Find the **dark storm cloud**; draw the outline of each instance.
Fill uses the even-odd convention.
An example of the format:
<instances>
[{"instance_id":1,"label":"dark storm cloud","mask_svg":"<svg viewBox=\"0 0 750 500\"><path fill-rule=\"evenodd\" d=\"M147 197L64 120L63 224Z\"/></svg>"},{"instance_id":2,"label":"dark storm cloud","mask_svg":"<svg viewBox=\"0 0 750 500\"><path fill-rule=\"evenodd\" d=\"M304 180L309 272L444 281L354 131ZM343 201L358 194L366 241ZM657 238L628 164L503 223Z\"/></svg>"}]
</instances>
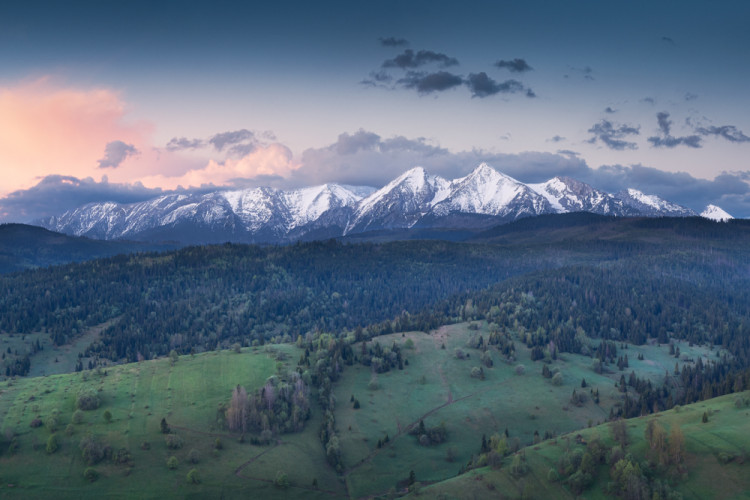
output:
<instances>
[{"instance_id":1,"label":"dark storm cloud","mask_svg":"<svg viewBox=\"0 0 750 500\"><path fill-rule=\"evenodd\" d=\"M389 47L397 47L408 46L409 42L406 39L393 37L381 37L378 39L382 46Z\"/></svg>"},{"instance_id":2,"label":"dark storm cloud","mask_svg":"<svg viewBox=\"0 0 750 500\"><path fill-rule=\"evenodd\" d=\"M103 158L98 161L98 168L116 168L127 158L134 155L136 155L140 152L131 144L126 144L124 141L116 140L108 143L105 147L105 153Z\"/></svg>"},{"instance_id":3,"label":"dark storm cloud","mask_svg":"<svg viewBox=\"0 0 750 500\"><path fill-rule=\"evenodd\" d=\"M669 119L670 115L666 112L659 112L657 115L657 122L661 134L656 136L652 136L647 139L654 147L660 147L673 148L682 145L694 148L702 148L701 137L697 135L684 136L680 137L675 137L671 135L671 129L672 121Z\"/></svg>"},{"instance_id":4,"label":"dark storm cloud","mask_svg":"<svg viewBox=\"0 0 750 500\"><path fill-rule=\"evenodd\" d=\"M731 125L726 125L724 126L719 126L699 127L695 129L697 133L704 136L715 136L723 138L731 142L739 143L750 142L750 137L749 137L736 127Z\"/></svg>"},{"instance_id":5,"label":"dark storm cloud","mask_svg":"<svg viewBox=\"0 0 750 500\"><path fill-rule=\"evenodd\" d=\"M154 189L146 188L141 183L129 184L110 184L105 176L100 183L90 178L79 179L71 176L51 175L43 178L36 186L29 189L16 191L4 198L0 199L0 220L8 220L9 215L13 214L13 221L20 222L29 222L46 216L59 215L68 210L93 202L100 202L111 201L121 203L132 203L147 200L165 193L159 188Z\"/></svg>"},{"instance_id":6,"label":"dark storm cloud","mask_svg":"<svg viewBox=\"0 0 750 500\"><path fill-rule=\"evenodd\" d=\"M458 60L445 54L427 50L420 50L415 53L412 49L407 49L401 54L392 59L385 61L382 65L383 68L391 68L410 69L417 68L430 63L436 63L442 68L458 65Z\"/></svg>"},{"instance_id":7,"label":"dark storm cloud","mask_svg":"<svg viewBox=\"0 0 750 500\"><path fill-rule=\"evenodd\" d=\"M614 150L637 149L636 143L624 140L627 136L634 135L639 135L639 128L628 125L623 125L615 124L607 120L602 120L590 128L588 132L594 135L587 141L593 144L599 141L606 145L609 148Z\"/></svg>"},{"instance_id":8,"label":"dark storm cloud","mask_svg":"<svg viewBox=\"0 0 750 500\"><path fill-rule=\"evenodd\" d=\"M463 79L458 75L443 71L432 73L409 71L403 78L399 79L397 83L405 88L416 89L418 93L425 94L444 91L463 84Z\"/></svg>"},{"instance_id":9,"label":"dark storm cloud","mask_svg":"<svg viewBox=\"0 0 750 500\"><path fill-rule=\"evenodd\" d=\"M189 139L185 137L178 137L173 138L167 143L166 148L169 151L193 150L205 147L206 143L201 139Z\"/></svg>"},{"instance_id":10,"label":"dark storm cloud","mask_svg":"<svg viewBox=\"0 0 750 500\"><path fill-rule=\"evenodd\" d=\"M465 83L471 91L472 97L477 97L482 98L494 95L500 93L516 93L524 91L525 87L521 82L512 79L501 82L497 82L491 78L484 72L470 74Z\"/></svg>"},{"instance_id":11,"label":"dark storm cloud","mask_svg":"<svg viewBox=\"0 0 750 500\"><path fill-rule=\"evenodd\" d=\"M518 58L510 60L499 60L493 65L499 68L503 68L507 69L512 72L518 72L520 73L532 70L533 69L524 59Z\"/></svg>"}]
</instances>

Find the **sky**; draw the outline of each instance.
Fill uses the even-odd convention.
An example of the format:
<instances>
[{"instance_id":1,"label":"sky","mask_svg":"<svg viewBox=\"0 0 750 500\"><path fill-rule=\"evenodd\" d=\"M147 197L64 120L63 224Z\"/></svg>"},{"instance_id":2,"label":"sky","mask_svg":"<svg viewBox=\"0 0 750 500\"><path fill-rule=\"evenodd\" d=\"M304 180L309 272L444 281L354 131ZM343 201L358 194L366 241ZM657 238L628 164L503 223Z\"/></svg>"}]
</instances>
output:
<instances>
[{"instance_id":1,"label":"sky","mask_svg":"<svg viewBox=\"0 0 750 500\"><path fill-rule=\"evenodd\" d=\"M569 176L611 193L630 187L700 210L712 202L737 217L750 217L750 60L750 3L744 0L556 1L436 1L318 2L28 1L0 4L0 222L28 222L91 202L137 202L167 193L262 186L286 189L332 182L380 187L414 165L450 179L466 175L482 161L523 182L540 182L556 176Z\"/></svg>"}]
</instances>

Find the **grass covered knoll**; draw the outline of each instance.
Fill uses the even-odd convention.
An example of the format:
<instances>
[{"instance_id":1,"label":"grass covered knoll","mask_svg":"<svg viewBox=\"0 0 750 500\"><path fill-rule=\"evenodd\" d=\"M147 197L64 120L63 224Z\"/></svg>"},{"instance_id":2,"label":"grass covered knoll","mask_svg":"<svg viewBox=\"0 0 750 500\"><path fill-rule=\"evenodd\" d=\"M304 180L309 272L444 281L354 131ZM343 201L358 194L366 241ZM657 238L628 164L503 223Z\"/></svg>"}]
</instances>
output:
<instances>
[{"instance_id":1,"label":"grass covered knoll","mask_svg":"<svg viewBox=\"0 0 750 500\"><path fill-rule=\"evenodd\" d=\"M727 395L648 416L623 421L627 445L621 446L616 439L616 424L609 423L564 435L523 449L519 453L505 457L497 464L472 470L455 478L429 485L420 485L410 497L447 499L458 498L603 498L713 498L718 499L745 498L750 488L750 462L747 454L750 449L750 392ZM576 473L583 468L589 468L590 477L583 488ZM601 460L587 457L597 442L601 446ZM675 456L674 444L679 442L680 433L684 444L680 456ZM647 437L647 427L652 429L650 441Z\"/></svg>"},{"instance_id":2,"label":"grass covered knoll","mask_svg":"<svg viewBox=\"0 0 750 500\"><path fill-rule=\"evenodd\" d=\"M283 497L297 491L307 498L327 497L331 494L312 488L313 479L332 485L337 495L335 474L314 461L315 453L321 454L317 432L319 412L307 423L309 432L287 435L268 446L255 446L230 433L217 423L218 404L228 402L233 387L242 383L249 391L261 387L269 377L280 371L292 369L300 353L295 346L282 345L236 351L220 351L180 357L175 361L165 358L77 373L34 378L24 378L0 384L0 498L216 498L244 498L250 490L264 498ZM162 434L161 419L166 421L172 433ZM91 404L78 404L77 410L77 401L84 392ZM273 483L285 474L288 478L278 486ZM278 361L278 352L284 353L289 361ZM307 454L295 460L302 449ZM89 449L85 457L81 446ZM99 452L106 456L97 461Z\"/></svg>"}]
</instances>

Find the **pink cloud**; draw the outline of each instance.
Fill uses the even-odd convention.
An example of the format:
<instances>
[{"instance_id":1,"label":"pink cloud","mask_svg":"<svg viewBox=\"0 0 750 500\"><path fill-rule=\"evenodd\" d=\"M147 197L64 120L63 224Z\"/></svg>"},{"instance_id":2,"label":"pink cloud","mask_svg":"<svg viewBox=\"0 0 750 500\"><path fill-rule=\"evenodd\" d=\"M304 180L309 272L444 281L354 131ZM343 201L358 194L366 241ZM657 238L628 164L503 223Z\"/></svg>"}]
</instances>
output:
<instances>
[{"instance_id":1,"label":"pink cloud","mask_svg":"<svg viewBox=\"0 0 750 500\"><path fill-rule=\"evenodd\" d=\"M80 177L102 175L97 163L104 155L106 145L113 141L122 141L140 148L148 145L154 127L146 122L127 122L126 117L126 105L116 91L104 88L80 89L61 86L47 77L33 81L23 82L14 86L0 87L0 163L3 167L3 182L2 189L4 193L33 186L42 177L52 174L70 175Z\"/></svg>"},{"instance_id":2,"label":"pink cloud","mask_svg":"<svg viewBox=\"0 0 750 500\"><path fill-rule=\"evenodd\" d=\"M260 146L250 153L239 159L228 158L223 162L211 160L204 166L192 169L181 175L171 176L166 176L162 174L144 177L142 181L144 185L161 187L167 189L174 189L180 186L185 187L198 187L204 185L213 184L217 186L226 185L230 180L242 178L251 179L260 176L279 176L286 177L300 166L294 162L292 153L285 145L274 143L267 146Z\"/></svg>"}]
</instances>

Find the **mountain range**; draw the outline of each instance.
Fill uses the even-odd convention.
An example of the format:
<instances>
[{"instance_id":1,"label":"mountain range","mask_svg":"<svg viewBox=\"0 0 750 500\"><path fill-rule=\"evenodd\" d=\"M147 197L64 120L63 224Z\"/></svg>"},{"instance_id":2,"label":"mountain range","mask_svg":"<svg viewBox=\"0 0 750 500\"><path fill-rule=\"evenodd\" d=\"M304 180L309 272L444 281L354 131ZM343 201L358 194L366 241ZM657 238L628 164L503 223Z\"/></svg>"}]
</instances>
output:
<instances>
[{"instance_id":1,"label":"mountain range","mask_svg":"<svg viewBox=\"0 0 750 500\"><path fill-rule=\"evenodd\" d=\"M254 243L279 243L356 235L370 232L412 229L481 229L527 217L545 214L583 212L614 216L683 217L700 215L690 209L631 188L612 195L575 179L558 177L536 184L524 184L482 163L467 176L452 180L429 174L421 167L412 168L381 188L329 184L292 190L285 190L263 187L235 190L219 190L203 194L169 194L147 201L129 204L109 202L87 204L63 214L36 221L37 225L62 233L99 239L126 239L140 241L178 241L184 243L211 243L228 241ZM714 220L726 220L732 217L719 207L709 205L701 215Z\"/></svg>"}]
</instances>

